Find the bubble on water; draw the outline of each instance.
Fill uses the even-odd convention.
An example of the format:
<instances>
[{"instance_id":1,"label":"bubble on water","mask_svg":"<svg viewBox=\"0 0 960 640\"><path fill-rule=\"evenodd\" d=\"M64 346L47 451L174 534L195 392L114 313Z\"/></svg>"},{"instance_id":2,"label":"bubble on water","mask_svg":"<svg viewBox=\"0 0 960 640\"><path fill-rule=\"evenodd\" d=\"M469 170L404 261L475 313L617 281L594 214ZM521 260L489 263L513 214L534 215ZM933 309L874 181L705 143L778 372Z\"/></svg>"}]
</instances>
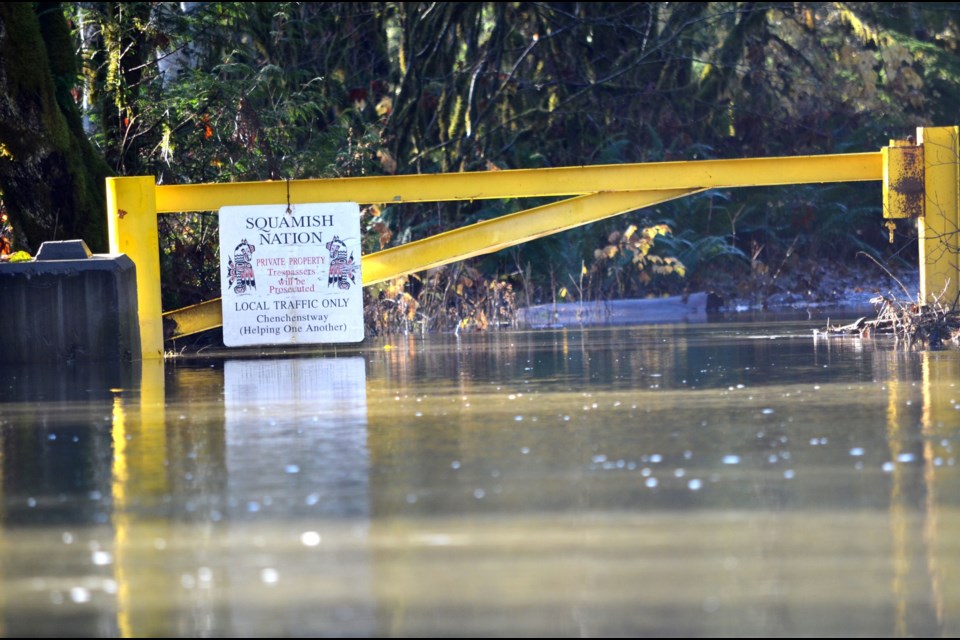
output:
<instances>
[{"instance_id":1,"label":"bubble on water","mask_svg":"<svg viewBox=\"0 0 960 640\"><path fill-rule=\"evenodd\" d=\"M903 463L907 463L914 462L915 458L914 454L910 453L902 453L897 456L897 461Z\"/></svg>"},{"instance_id":2,"label":"bubble on water","mask_svg":"<svg viewBox=\"0 0 960 640\"><path fill-rule=\"evenodd\" d=\"M682 468L677 468L674 472L675 477L680 478L684 476L686 471Z\"/></svg>"},{"instance_id":3,"label":"bubble on water","mask_svg":"<svg viewBox=\"0 0 960 640\"><path fill-rule=\"evenodd\" d=\"M739 464L741 460L740 456L733 454L728 454L723 457L722 463L726 465L735 465ZM775 456L773 456L774 460L775 462Z\"/></svg>"},{"instance_id":4,"label":"bubble on water","mask_svg":"<svg viewBox=\"0 0 960 640\"><path fill-rule=\"evenodd\" d=\"M860 457L864 455L865 451L862 447L854 447L849 450L849 455L855 457Z\"/></svg>"},{"instance_id":5,"label":"bubble on water","mask_svg":"<svg viewBox=\"0 0 960 640\"><path fill-rule=\"evenodd\" d=\"M64 532L61 537L64 544L71 544L75 541L74 535L70 532Z\"/></svg>"},{"instance_id":6,"label":"bubble on water","mask_svg":"<svg viewBox=\"0 0 960 640\"><path fill-rule=\"evenodd\" d=\"M694 479L689 480L688 484L688 488L693 491L696 491L702 488L702 481L699 479L694 478Z\"/></svg>"},{"instance_id":7,"label":"bubble on water","mask_svg":"<svg viewBox=\"0 0 960 640\"><path fill-rule=\"evenodd\" d=\"M415 413L415 417L422 417L423 415L423 413L419 411L418 411L416 412Z\"/></svg>"},{"instance_id":8,"label":"bubble on water","mask_svg":"<svg viewBox=\"0 0 960 640\"><path fill-rule=\"evenodd\" d=\"M784 471L783 475L785 479L792 479L795 477L795 473L793 469L788 469Z\"/></svg>"},{"instance_id":9,"label":"bubble on water","mask_svg":"<svg viewBox=\"0 0 960 640\"><path fill-rule=\"evenodd\" d=\"M300 539L301 543L305 546L311 547L319 545L321 543L322 539L321 535L315 531L306 531L301 534Z\"/></svg>"},{"instance_id":10,"label":"bubble on water","mask_svg":"<svg viewBox=\"0 0 960 640\"><path fill-rule=\"evenodd\" d=\"M883 472L887 473L891 473L894 470L895 466L893 462L889 461L883 463L881 469L882 467Z\"/></svg>"},{"instance_id":11,"label":"bubble on water","mask_svg":"<svg viewBox=\"0 0 960 640\"><path fill-rule=\"evenodd\" d=\"M57 438L56 434L49 434L47 439L53 441L57 439Z\"/></svg>"},{"instance_id":12,"label":"bubble on water","mask_svg":"<svg viewBox=\"0 0 960 640\"><path fill-rule=\"evenodd\" d=\"M770 415L775 413L775 410L772 408L765 408L760 411L764 415Z\"/></svg>"},{"instance_id":13,"label":"bubble on water","mask_svg":"<svg viewBox=\"0 0 960 640\"><path fill-rule=\"evenodd\" d=\"M88 603L91 599L91 594L89 590L83 587L78 586L76 587L72 587L69 592L71 600L75 603Z\"/></svg>"},{"instance_id":14,"label":"bubble on water","mask_svg":"<svg viewBox=\"0 0 960 640\"><path fill-rule=\"evenodd\" d=\"M295 464L287 464L284 469L287 474L296 474L300 472L300 467Z\"/></svg>"},{"instance_id":15,"label":"bubble on water","mask_svg":"<svg viewBox=\"0 0 960 640\"><path fill-rule=\"evenodd\" d=\"M416 494L412 493L406 495L406 502L409 504L413 504L417 502L417 498Z\"/></svg>"},{"instance_id":16,"label":"bubble on water","mask_svg":"<svg viewBox=\"0 0 960 640\"><path fill-rule=\"evenodd\" d=\"M771 464L775 464L779 459L777 455L775 454L770 454L768 457L768 462Z\"/></svg>"},{"instance_id":17,"label":"bubble on water","mask_svg":"<svg viewBox=\"0 0 960 640\"><path fill-rule=\"evenodd\" d=\"M516 415L514 418L515 421L523 421L523 416L521 415Z\"/></svg>"},{"instance_id":18,"label":"bubble on water","mask_svg":"<svg viewBox=\"0 0 960 640\"><path fill-rule=\"evenodd\" d=\"M99 566L103 566L110 565L113 561L113 557L109 552L103 551L96 551L92 553L91 559L93 564Z\"/></svg>"},{"instance_id":19,"label":"bubble on water","mask_svg":"<svg viewBox=\"0 0 960 640\"><path fill-rule=\"evenodd\" d=\"M521 453L524 455L526 455L530 453L530 448L528 447L522 447L521 449Z\"/></svg>"},{"instance_id":20,"label":"bubble on water","mask_svg":"<svg viewBox=\"0 0 960 640\"><path fill-rule=\"evenodd\" d=\"M260 578L263 583L267 585L274 585L278 583L279 579L279 574L277 570L273 568L263 568L260 573Z\"/></svg>"},{"instance_id":21,"label":"bubble on water","mask_svg":"<svg viewBox=\"0 0 960 640\"><path fill-rule=\"evenodd\" d=\"M715 596L710 596L705 599L703 603L703 608L704 612L709 613L713 613L717 612L720 608L721 604L719 598Z\"/></svg>"},{"instance_id":22,"label":"bubble on water","mask_svg":"<svg viewBox=\"0 0 960 640\"><path fill-rule=\"evenodd\" d=\"M688 450L685 450L683 454L684 459L688 460L692 458L692 451Z\"/></svg>"},{"instance_id":23,"label":"bubble on water","mask_svg":"<svg viewBox=\"0 0 960 640\"><path fill-rule=\"evenodd\" d=\"M654 488L658 486L658 482L657 478L651 477L650 477L646 479L645 484L648 488Z\"/></svg>"},{"instance_id":24,"label":"bubble on water","mask_svg":"<svg viewBox=\"0 0 960 640\"><path fill-rule=\"evenodd\" d=\"M305 499L305 503L309 506L313 506L318 503L320 498L319 494L315 493L310 493Z\"/></svg>"},{"instance_id":25,"label":"bubble on water","mask_svg":"<svg viewBox=\"0 0 960 640\"><path fill-rule=\"evenodd\" d=\"M180 580L182 588L187 589L192 589L196 586L196 581L194 576L188 573L183 573Z\"/></svg>"},{"instance_id":26,"label":"bubble on water","mask_svg":"<svg viewBox=\"0 0 960 640\"><path fill-rule=\"evenodd\" d=\"M118 584L115 580L109 579L105 579L102 584L102 590L107 594L112 595L117 593L118 589Z\"/></svg>"},{"instance_id":27,"label":"bubble on water","mask_svg":"<svg viewBox=\"0 0 960 640\"><path fill-rule=\"evenodd\" d=\"M252 501L247 504L247 511L252 513L259 512L261 508L260 504L256 501Z\"/></svg>"},{"instance_id":28,"label":"bubble on water","mask_svg":"<svg viewBox=\"0 0 960 640\"><path fill-rule=\"evenodd\" d=\"M650 462L656 464L661 462L663 457L659 454L652 454L650 457Z\"/></svg>"},{"instance_id":29,"label":"bubble on water","mask_svg":"<svg viewBox=\"0 0 960 640\"><path fill-rule=\"evenodd\" d=\"M604 462L607 460L607 456L602 454L598 454L598 455L593 456L592 460L595 464L599 464Z\"/></svg>"},{"instance_id":30,"label":"bubble on water","mask_svg":"<svg viewBox=\"0 0 960 640\"><path fill-rule=\"evenodd\" d=\"M461 468L461 462L457 460L453 460L450 465L452 469L456 470Z\"/></svg>"},{"instance_id":31,"label":"bubble on water","mask_svg":"<svg viewBox=\"0 0 960 640\"><path fill-rule=\"evenodd\" d=\"M476 499L480 499L484 498L486 494L484 490L482 488L478 488L474 490L473 495Z\"/></svg>"},{"instance_id":32,"label":"bubble on water","mask_svg":"<svg viewBox=\"0 0 960 640\"><path fill-rule=\"evenodd\" d=\"M27 503L28 507L32 508L36 507L37 503L36 499L32 497L27 498Z\"/></svg>"}]
</instances>

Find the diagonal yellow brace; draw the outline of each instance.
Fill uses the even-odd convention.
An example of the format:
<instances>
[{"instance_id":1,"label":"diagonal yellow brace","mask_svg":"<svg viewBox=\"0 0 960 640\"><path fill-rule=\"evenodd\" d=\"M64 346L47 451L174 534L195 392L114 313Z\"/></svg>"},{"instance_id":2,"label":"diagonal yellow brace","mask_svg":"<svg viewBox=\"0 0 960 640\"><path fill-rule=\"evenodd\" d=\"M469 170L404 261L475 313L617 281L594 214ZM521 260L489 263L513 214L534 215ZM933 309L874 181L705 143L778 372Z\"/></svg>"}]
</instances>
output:
<instances>
[{"instance_id":1,"label":"diagonal yellow brace","mask_svg":"<svg viewBox=\"0 0 960 640\"><path fill-rule=\"evenodd\" d=\"M481 222L378 252L364 259L362 267L363 282L365 286L374 284L404 275L489 253L599 220L668 201L695 193L700 190L666 190L591 194L569 199Z\"/></svg>"},{"instance_id":2,"label":"diagonal yellow brace","mask_svg":"<svg viewBox=\"0 0 960 640\"><path fill-rule=\"evenodd\" d=\"M673 190L597 193L573 198L496 218L382 251L363 257L362 272L364 287L401 276L492 252L599 220L668 201L698 192L703 189L671 189ZM222 325L221 299L216 299L163 314L164 324L168 326L168 337L182 337Z\"/></svg>"}]
</instances>

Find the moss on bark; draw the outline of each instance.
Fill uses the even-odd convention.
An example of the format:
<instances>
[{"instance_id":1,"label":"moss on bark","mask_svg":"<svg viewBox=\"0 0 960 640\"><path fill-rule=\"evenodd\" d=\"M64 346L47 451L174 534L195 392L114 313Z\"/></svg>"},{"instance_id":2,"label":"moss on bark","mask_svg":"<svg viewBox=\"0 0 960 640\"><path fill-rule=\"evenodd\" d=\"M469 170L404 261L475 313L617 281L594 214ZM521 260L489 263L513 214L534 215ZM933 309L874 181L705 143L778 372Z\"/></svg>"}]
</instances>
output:
<instances>
[{"instance_id":1,"label":"moss on bark","mask_svg":"<svg viewBox=\"0 0 960 640\"><path fill-rule=\"evenodd\" d=\"M105 200L105 178L111 172L84 135L80 115L70 93L76 81L75 50L60 3L0 3L0 165L0 189L5 204L27 250L35 252L44 240L82 238L95 251L105 251L107 246Z\"/></svg>"}]
</instances>

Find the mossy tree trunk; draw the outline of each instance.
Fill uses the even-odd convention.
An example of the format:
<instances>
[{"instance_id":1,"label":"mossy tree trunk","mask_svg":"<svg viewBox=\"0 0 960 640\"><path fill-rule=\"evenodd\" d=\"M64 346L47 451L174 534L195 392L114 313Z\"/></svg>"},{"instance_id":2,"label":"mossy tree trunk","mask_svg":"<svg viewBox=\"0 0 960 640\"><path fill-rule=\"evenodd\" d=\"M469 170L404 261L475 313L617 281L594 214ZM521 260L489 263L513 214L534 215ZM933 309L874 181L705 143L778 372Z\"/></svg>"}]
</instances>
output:
<instances>
[{"instance_id":1,"label":"mossy tree trunk","mask_svg":"<svg viewBox=\"0 0 960 640\"><path fill-rule=\"evenodd\" d=\"M105 201L105 179L110 169L85 137L79 111L72 96L77 80L75 48L60 3L0 3L0 193L23 246L18 247L34 253L45 240L82 238L95 251L105 251L107 247Z\"/></svg>"}]
</instances>

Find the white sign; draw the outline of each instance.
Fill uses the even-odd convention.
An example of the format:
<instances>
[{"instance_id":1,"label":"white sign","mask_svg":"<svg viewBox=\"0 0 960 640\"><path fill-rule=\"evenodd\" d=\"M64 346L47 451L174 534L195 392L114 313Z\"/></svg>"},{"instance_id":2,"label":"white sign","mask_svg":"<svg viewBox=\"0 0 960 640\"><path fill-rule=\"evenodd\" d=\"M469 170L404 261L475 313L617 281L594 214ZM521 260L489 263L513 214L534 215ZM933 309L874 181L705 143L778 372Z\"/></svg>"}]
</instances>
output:
<instances>
[{"instance_id":1,"label":"white sign","mask_svg":"<svg viewBox=\"0 0 960 640\"><path fill-rule=\"evenodd\" d=\"M364 338L359 205L355 203L324 203L320 204L245 206L224 207L220 209L221 288L224 345L231 346L360 342Z\"/></svg>"}]
</instances>

